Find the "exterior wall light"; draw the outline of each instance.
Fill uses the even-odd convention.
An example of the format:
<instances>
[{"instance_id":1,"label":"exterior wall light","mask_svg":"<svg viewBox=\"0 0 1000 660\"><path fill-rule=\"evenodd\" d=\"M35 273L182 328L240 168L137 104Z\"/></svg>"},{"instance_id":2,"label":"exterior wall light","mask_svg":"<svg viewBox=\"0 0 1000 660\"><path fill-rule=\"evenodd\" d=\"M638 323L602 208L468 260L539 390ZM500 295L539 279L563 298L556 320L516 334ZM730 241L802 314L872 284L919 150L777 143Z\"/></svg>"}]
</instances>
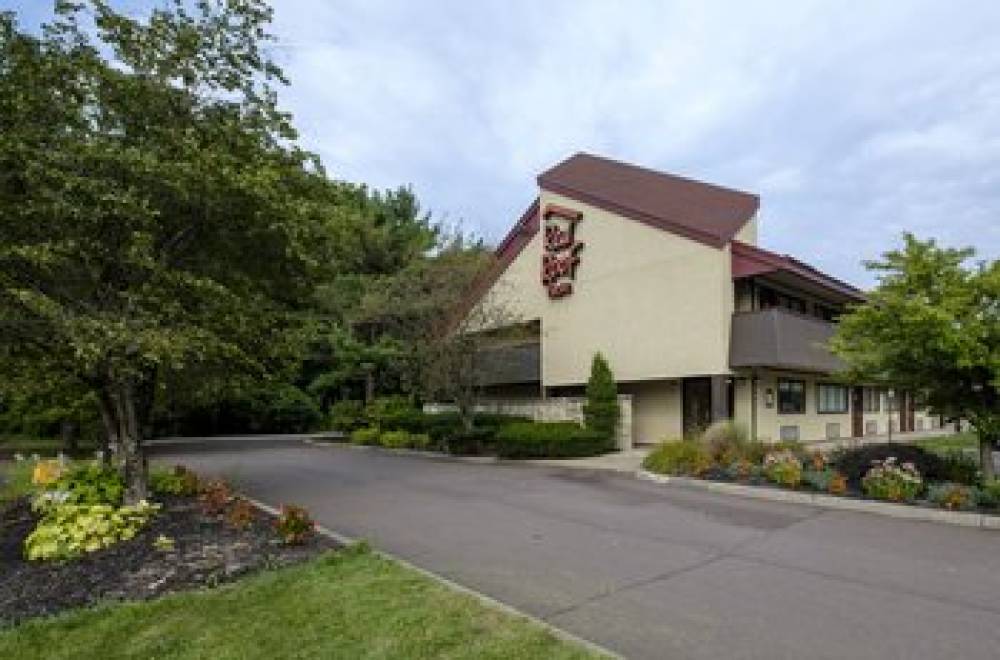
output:
<instances>
[{"instance_id":1,"label":"exterior wall light","mask_svg":"<svg viewBox=\"0 0 1000 660\"><path fill-rule=\"evenodd\" d=\"M774 392L773 388L766 388L765 393L765 406L768 408L774 408Z\"/></svg>"}]
</instances>

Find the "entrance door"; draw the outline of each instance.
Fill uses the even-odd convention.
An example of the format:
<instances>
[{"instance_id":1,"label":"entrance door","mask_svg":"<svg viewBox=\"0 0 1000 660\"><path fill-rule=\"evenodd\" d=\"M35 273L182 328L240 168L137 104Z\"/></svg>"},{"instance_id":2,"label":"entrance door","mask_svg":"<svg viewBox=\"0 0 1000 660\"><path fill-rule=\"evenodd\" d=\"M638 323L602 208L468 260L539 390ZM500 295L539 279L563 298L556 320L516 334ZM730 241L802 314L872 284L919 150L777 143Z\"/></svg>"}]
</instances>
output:
<instances>
[{"instance_id":1,"label":"entrance door","mask_svg":"<svg viewBox=\"0 0 1000 660\"><path fill-rule=\"evenodd\" d=\"M683 432L685 436L696 434L708 427L712 420L712 394L711 379L707 377L682 379Z\"/></svg>"},{"instance_id":2,"label":"entrance door","mask_svg":"<svg viewBox=\"0 0 1000 660\"><path fill-rule=\"evenodd\" d=\"M864 420L863 415L864 397L863 388L859 386L852 388L851 406L852 424L852 437L859 438L864 435Z\"/></svg>"}]
</instances>

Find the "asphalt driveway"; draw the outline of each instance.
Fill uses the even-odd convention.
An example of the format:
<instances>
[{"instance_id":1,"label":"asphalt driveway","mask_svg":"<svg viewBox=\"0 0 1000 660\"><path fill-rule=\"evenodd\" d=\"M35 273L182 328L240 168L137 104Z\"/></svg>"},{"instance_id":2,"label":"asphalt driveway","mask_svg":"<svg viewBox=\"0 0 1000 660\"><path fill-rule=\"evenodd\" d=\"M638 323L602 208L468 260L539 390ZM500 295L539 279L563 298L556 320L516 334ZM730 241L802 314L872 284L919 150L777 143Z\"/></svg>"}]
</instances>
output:
<instances>
[{"instance_id":1,"label":"asphalt driveway","mask_svg":"<svg viewBox=\"0 0 1000 660\"><path fill-rule=\"evenodd\" d=\"M255 498L272 504L293 503L307 506L321 524L350 536L366 538L380 548L542 618L563 628L633 658L915 658L1000 658L1000 533L734 497L637 481L626 475L521 465L480 465L346 447L316 447L289 440L252 441L158 447L160 457L231 478Z\"/></svg>"}]
</instances>

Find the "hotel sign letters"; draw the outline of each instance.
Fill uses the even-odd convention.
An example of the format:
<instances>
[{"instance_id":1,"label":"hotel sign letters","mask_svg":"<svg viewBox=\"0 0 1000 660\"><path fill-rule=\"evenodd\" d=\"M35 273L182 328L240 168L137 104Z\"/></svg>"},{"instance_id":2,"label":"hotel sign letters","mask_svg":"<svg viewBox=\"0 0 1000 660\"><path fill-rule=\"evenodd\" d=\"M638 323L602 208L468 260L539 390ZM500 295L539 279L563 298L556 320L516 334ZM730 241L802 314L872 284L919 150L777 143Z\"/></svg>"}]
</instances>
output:
<instances>
[{"instance_id":1,"label":"hotel sign letters","mask_svg":"<svg viewBox=\"0 0 1000 660\"><path fill-rule=\"evenodd\" d=\"M573 284L584 244L575 238L576 226L582 218L582 213L557 205L551 204L546 206L543 216L544 226L544 239L541 270L541 280L550 298L555 299L565 297L573 292Z\"/></svg>"}]
</instances>

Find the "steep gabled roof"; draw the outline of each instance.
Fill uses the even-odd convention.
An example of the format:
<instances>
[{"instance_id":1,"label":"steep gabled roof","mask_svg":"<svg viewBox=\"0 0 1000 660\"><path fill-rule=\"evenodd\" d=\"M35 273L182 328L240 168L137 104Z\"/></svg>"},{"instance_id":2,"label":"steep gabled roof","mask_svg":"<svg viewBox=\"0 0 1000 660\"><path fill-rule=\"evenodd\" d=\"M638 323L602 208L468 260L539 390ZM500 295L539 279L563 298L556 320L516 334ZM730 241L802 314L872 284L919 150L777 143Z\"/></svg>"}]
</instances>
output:
<instances>
[{"instance_id":1,"label":"steep gabled roof","mask_svg":"<svg viewBox=\"0 0 1000 660\"><path fill-rule=\"evenodd\" d=\"M539 175L538 182L540 188L683 236L719 248L729 242L756 213L759 207L759 196L676 176L584 153L578 153Z\"/></svg>"}]
</instances>

